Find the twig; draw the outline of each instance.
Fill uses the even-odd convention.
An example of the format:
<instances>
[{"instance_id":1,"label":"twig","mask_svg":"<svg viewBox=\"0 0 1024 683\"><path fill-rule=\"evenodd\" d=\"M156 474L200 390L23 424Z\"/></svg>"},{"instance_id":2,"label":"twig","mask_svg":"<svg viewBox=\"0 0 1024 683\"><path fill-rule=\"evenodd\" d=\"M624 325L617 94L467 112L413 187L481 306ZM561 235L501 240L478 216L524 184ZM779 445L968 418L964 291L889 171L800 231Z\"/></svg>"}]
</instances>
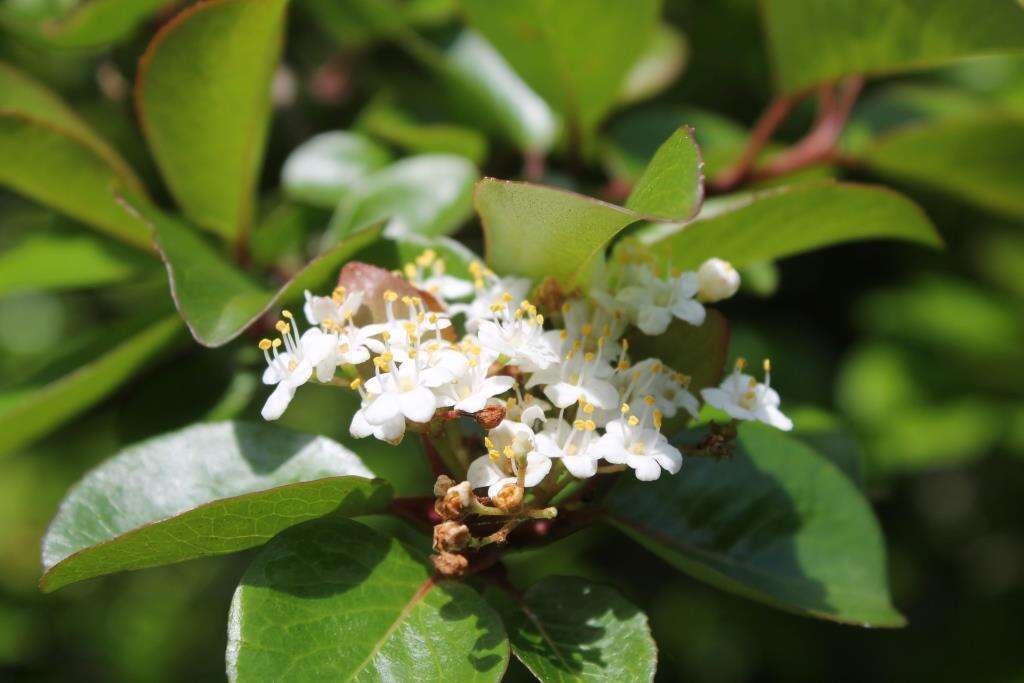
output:
<instances>
[{"instance_id":1,"label":"twig","mask_svg":"<svg viewBox=\"0 0 1024 683\"><path fill-rule=\"evenodd\" d=\"M425 431L420 433L421 443L431 469L432 476L436 479L439 475L446 474L446 468L437 449L434 445L427 432Z\"/></svg>"}]
</instances>

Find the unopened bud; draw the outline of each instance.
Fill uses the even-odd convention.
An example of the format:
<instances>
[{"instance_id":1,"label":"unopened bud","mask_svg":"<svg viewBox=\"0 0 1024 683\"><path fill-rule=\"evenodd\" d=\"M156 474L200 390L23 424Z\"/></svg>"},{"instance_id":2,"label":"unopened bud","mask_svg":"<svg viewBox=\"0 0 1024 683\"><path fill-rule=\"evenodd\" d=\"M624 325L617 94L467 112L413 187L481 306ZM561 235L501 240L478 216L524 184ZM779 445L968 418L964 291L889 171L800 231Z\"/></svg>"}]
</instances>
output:
<instances>
[{"instance_id":1,"label":"unopened bud","mask_svg":"<svg viewBox=\"0 0 1024 683\"><path fill-rule=\"evenodd\" d=\"M492 503L505 512L513 511L518 509L522 505L524 494L523 490L515 484L506 484L492 500Z\"/></svg>"},{"instance_id":2,"label":"unopened bud","mask_svg":"<svg viewBox=\"0 0 1024 683\"><path fill-rule=\"evenodd\" d=\"M461 576L468 567L468 559L464 556L456 553L446 552L442 552L431 556L431 560L436 570L441 576L453 578Z\"/></svg>"},{"instance_id":3,"label":"unopened bud","mask_svg":"<svg viewBox=\"0 0 1024 683\"><path fill-rule=\"evenodd\" d=\"M712 303L732 297L738 291L740 284L740 275L730 263L718 258L710 258L701 265L698 271L699 285L698 297L702 302Z\"/></svg>"},{"instance_id":4,"label":"unopened bud","mask_svg":"<svg viewBox=\"0 0 1024 683\"><path fill-rule=\"evenodd\" d=\"M506 414L505 406L500 405L487 405L481 410L473 413L473 417L480 426L487 430L495 429L505 418Z\"/></svg>"},{"instance_id":5,"label":"unopened bud","mask_svg":"<svg viewBox=\"0 0 1024 683\"><path fill-rule=\"evenodd\" d=\"M470 539L470 531L466 525L455 521L449 520L435 526L433 530L433 549L438 552L448 552L459 551L465 548Z\"/></svg>"}]
</instances>

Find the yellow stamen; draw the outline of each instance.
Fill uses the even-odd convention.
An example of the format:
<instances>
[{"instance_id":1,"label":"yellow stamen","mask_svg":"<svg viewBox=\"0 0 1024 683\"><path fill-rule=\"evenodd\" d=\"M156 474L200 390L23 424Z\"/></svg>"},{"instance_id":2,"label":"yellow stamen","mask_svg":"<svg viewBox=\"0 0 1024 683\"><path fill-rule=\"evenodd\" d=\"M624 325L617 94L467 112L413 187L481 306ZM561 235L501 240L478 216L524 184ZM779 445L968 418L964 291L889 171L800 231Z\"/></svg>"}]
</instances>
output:
<instances>
[{"instance_id":1,"label":"yellow stamen","mask_svg":"<svg viewBox=\"0 0 1024 683\"><path fill-rule=\"evenodd\" d=\"M268 339L265 338L260 340L258 346L260 350L265 351L270 350L272 346L272 342Z\"/></svg>"}]
</instances>

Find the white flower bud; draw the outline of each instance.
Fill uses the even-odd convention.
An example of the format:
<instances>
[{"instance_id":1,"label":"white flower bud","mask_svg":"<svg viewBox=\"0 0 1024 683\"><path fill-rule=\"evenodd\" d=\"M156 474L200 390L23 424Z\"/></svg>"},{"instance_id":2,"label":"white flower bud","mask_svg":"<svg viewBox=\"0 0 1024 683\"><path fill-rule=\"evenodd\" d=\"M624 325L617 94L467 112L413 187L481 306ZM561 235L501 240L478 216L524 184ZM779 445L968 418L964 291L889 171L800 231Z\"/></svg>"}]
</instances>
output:
<instances>
[{"instance_id":1,"label":"white flower bud","mask_svg":"<svg viewBox=\"0 0 1024 683\"><path fill-rule=\"evenodd\" d=\"M736 269L727 261L717 258L710 258L703 263L698 270L699 284L698 298L703 302L712 303L732 297L738 291L740 284L740 276Z\"/></svg>"}]
</instances>

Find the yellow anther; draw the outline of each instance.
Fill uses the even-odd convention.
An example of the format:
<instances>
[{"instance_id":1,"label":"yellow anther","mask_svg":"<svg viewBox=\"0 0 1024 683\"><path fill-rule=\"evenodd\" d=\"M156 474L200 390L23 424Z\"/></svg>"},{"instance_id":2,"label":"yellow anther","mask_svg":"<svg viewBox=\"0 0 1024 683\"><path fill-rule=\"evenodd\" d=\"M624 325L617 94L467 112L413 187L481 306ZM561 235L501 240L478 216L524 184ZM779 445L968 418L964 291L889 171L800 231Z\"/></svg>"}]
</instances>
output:
<instances>
[{"instance_id":1,"label":"yellow anther","mask_svg":"<svg viewBox=\"0 0 1024 683\"><path fill-rule=\"evenodd\" d=\"M592 420L585 420L584 426L587 431L596 431L596 423Z\"/></svg>"},{"instance_id":2,"label":"yellow anther","mask_svg":"<svg viewBox=\"0 0 1024 683\"><path fill-rule=\"evenodd\" d=\"M568 338L568 331L563 329L560 333L559 336L561 340L564 340Z\"/></svg>"},{"instance_id":3,"label":"yellow anther","mask_svg":"<svg viewBox=\"0 0 1024 683\"><path fill-rule=\"evenodd\" d=\"M502 450L502 454L507 458L511 460L515 458L515 452L511 445L506 445Z\"/></svg>"},{"instance_id":4,"label":"yellow anther","mask_svg":"<svg viewBox=\"0 0 1024 683\"><path fill-rule=\"evenodd\" d=\"M332 296L344 297L347 291L344 286L338 286L332 291Z\"/></svg>"},{"instance_id":5,"label":"yellow anther","mask_svg":"<svg viewBox=\"0 0 1024 683\"><path fill-rule=\"evenodd\" d=\"M362 384L361 378L354 378L349 384L350 389L357 390Z\"/></svg>"},{"instance_id":6,"label":"yellow anther","mask_svg":"<svg viewBox=\"0 0 1024 683\"><path fill-rule=\"evenodd\" d=\"M435 324L437 323L439 319L437 315L435 314L431 314L428 318L428 319L431 324Z\"/></svg>"},{"instance_id":7,"label":"yellow anther","mask_svg":"<svg viewBox=\"0 0 1024 683\"><path fill-rule=\"evenodd\" d=\"M484 441L485 445L488 449L494 449L494 444L492 440L488 437L484 437Z\"/></svg>"},{"instance_id":8,"label":"yellow anther","mask_svg":"<svg viewBox=\"0 0 1024 683\"><path fill-rule=\"evenodd\" d=\"M417 307L420 307L422 303L422 299L418 296L415 296L411 297L413 305Z\"/></svg>"},{"instance_id":9,"label":"yellow anther","mask_svg":"<svg viewBox=\"0 0 1024 683\"><path fill-rule=\"evenodd\" d=\"M406 277L411 280L416 278L418 274L418 271L416 267L413 263L407 263L403 266L403 270Z\"/></svg>"},{"instance_id":10,"label":"yellow anther","mask_svg":"<svg viewBox=\"0 0 1024 683\"><path fill-rule=\"evenodd\" d=\"M623 338L620 342L621 349L624 351L627 351L629 347L629 344L627 339Z\"/></svg>"},{"instance_id":11,"label":"yellow anther","mask_svg":"<svg viewBox=\"0 0 1024 683\"><path fill-rule=\"evenodd\" d=\"M425 267L430 265L435 260L436 256L436 252L432 249L428 249L423 252L416 258L416 262L420 265Z\"/></svg>"},{"instance_id":12,"label":"yellow anther","mask_svg":"<svg viewBox=\"0 0 1024 683\"><path fill-rule=\"evenodd\" d=\"M288 319L292 319L293 317L292 313L288 310L286 309L281 311L281 315L285 318Z\"/></svg>"},{"instance_id":13,"label":"yellow anther","mask_svg":"<svg viewBox=\"0 0 1024 683\"><path fill-rule=\"evenodd\" d=\"M620 413L624 415L629 413L631 409L630 410L630 406L626 403L622 403L620 407Z\"/></svg>"},{"instance_id":14,"label":"yellow anther","mask_svg":"<svg viewBox=\"0 0 1024 683\"><path fill-rule=\"evenodd\" d=\"M596 407L592 404L584 402L582 405L582 409L585 414L589 415L593 413Z\"/></svg>"},{"instance_id":15,"label":"yellow anther","mask_svg":"<svg viewBox=\"0 0 1024 683\"><path fill-rule=\"evenodd\" d=\"M581 332L583 336L589 336L593 329L592 325L588 323L589 324L584 324L581 328Z\"/></svg>"},{"instance_id":16,"label":"yellow anther","mask_svg":"<svg viewBox=\"0 0 1024 683\"><path fill-rule=\"evenodd\" d=\"M381 337L383 341L387 342L390 340L391 336L390 332L384 329L381 333Z\"/></svg>"},{"instance_id":17,"label":"yellow anther","mask_svg":"<svg viewBox=\"0 0 1024 683\"><path fill-rule=\"evenodd\" d=\"M742 372L746 368L747 362L745 358L741 357L736 359L734 367L736 372Z\"/></svg>"},{"instance_id":18,"label":"yellow anther","mask_svg":"<svg viewBox=\"0 0 1024 683\"><path fill-rule=\"evenodd\" d=\"M538 326L543 326L544 322L544 316L539 314L534 317L534 320Z\"/></svg>"},{"instance_id":19,"label":"yellow anther","mask_svg":"<svg viewBox=\"0 0 1024 683\"><path fill-rule=\"evenodd\" d=\"M267 351L271 349L272 345L271 341L265 338L260 340L258 345L259 349L263 351Z\"/></svg>"},{"instance_id":20,"label":"yellow anther","mask_svg":"<svg viewBox=\"0 0 1024 683\"><path fill-rule=\"evenodd\" d=\"M763 369L765 373L770 373L771 371L771 363L770 359L766 358L765 358L763 362Z\"/></svg>"},{"instance_id":21,"label":"yellow anther","mask_svg":"<svg viewBox=\"0 0 1024 683\"><path fill-rule=\"evenodd\" d=\"M663 419L663 413L659 410L655 409L652 414L652 418L655 428L660 429L662 425Z\"/></svg>"},{"instance_id":22,"label":"yellow anther","mask_svg":"<svg viewBox=\"0 0 1024 683\"><path fill-rule=\"evenodd\" d=\"M507 399L506 404L506 409L514 408L517 404L517 401L515 397L511 397Z\"/></svg>"},{"instance_id":23,"label":"yellow anther","mask_svg":"<svg viewBox=\"0 0 1024 683\"><path fill-rule=\"evenodd\" d=\"M398 294L392 290L388 290L383 293L383 299L387 302L394 302L398 300Z\"/></svg>"},{"instance_id":24,"label":"yellow anther","mask_svg":"<svg viewBox=\"0 0 1024 683\"><path fill-rule=\"evenodd\" d=\"M574 429L579 430L584 430L586 423L583 419L576 419L573 424Z\"/></svg>"},{"instance_id":25,"label":"yellow anther","mask_svg":"<svg viewBox=\"0 0 1024 683\"><path fill-rule=\"evenodd\" d=\"M497 313L501 312L505 308L502 304L498 303L493 303L490 307L491 312Z\"/></svg>"},{"instance_id":26,"label":"yellow anther","mask_svg":"<svg viewBox=\"0 0 1024 683\"><path fill-rule=\"evenodd\" d=\"M285 321L279 321L275 324L275 328L282 334L288 334L290 331L290 326Z\"/></svg>"},{"instance_id":27,"label":"yellow anther","mask_svg":"<svg viewBox=\"0 0 1024 683\"><path fill-rule=\"evenodd\" d=\"M275 338L272 342L272 347L276 349L280 347L283 343L281 339L279 338Z\"/></svg>"},{"instance_id":28,"label":"yellow anther","mask_svg":"<svg viewBox=\"0 0 1024 683\"><path fill-rule=\"evenodd\" d=\"M506 291L501 296L501 300L506 303L511 302L513 299L512 294Z\"/></svg>"},{"instance_id":29,"label":"yellow anther","mask_svg":"<svg viewBox=\"0 0 1024 683\"><path fill-rule=\"evenodd\" d=\"M617 369L624 372L630 368L630 363L627 359L622 359L617 365Z\"/></svg>"},{"instance_id":30,"label":"yellow anther","mask_svg":"<svg viewBox=\"0 0 1024 683\"><path fill-rule=\"evenodd\" d=\"M585 362L593 362L595 355L593 352L587 352L584 354L584 358Z\"/></svg>"},{"instance_id":31,"label":"yellow anther","mask_svg":"<svg viewBox=\"0 0 1024 683\"><path fill-rule=\"evenodd\" d=\"M627 420L627 424L634 427L638 425L639 424L639 420L635 415L631 415Z\"/></svg>"},{"instance_id":32,"label":"yellow anther","mask_svg":"<svg viewBox=\"0 0 1024 683\"><path fill-rule=\"evenodd\" d=\"M664 367L660 362L656 362L651 366L651 371L656 374L660 373Z\"/></svg>"},{"instance_id":33,"label":"yellow anther","mask_svg":"<svg viewBox=\"0 0 1024 683\"><path fill-rule=\"evenodd\" d=\"M492 450L494 449L488 451L488 455L491 460L493 461L497 461L501 456L501 454L496 450Z\"/></svg>"},{"instance_id":34,"label":"yellow anther","mask_svg":"<svg viewBox=\"0 0 1024 683\"><path fill-rule=\"evenodd\" d=\"M411 297L406 295L401 297L402 303L403 303L408 306L409 306L413 305L413 301Z\"/></svg>"},{"instance_id":35,"label":"yellow anther","mask_svg":"<svg viewBox=\"0 0 1024 683\"><path fill-rule=\"evenodd\" d=\"M483 289L485 285L484 280L479 278L475 278L474 281L474 287L477 289Z\"/></svg>"},{"instance_id":36,"label":"yellow anther","mask_svg":"<svg viewBox=\"0 0 1024 683\"><path fill-rule=\"evenodd\" d=\"M653 406L656 401L655 397L652 395L648 395L643 398L646 405L651 406L652 404Z\"/></svg>"}]
</instances>

